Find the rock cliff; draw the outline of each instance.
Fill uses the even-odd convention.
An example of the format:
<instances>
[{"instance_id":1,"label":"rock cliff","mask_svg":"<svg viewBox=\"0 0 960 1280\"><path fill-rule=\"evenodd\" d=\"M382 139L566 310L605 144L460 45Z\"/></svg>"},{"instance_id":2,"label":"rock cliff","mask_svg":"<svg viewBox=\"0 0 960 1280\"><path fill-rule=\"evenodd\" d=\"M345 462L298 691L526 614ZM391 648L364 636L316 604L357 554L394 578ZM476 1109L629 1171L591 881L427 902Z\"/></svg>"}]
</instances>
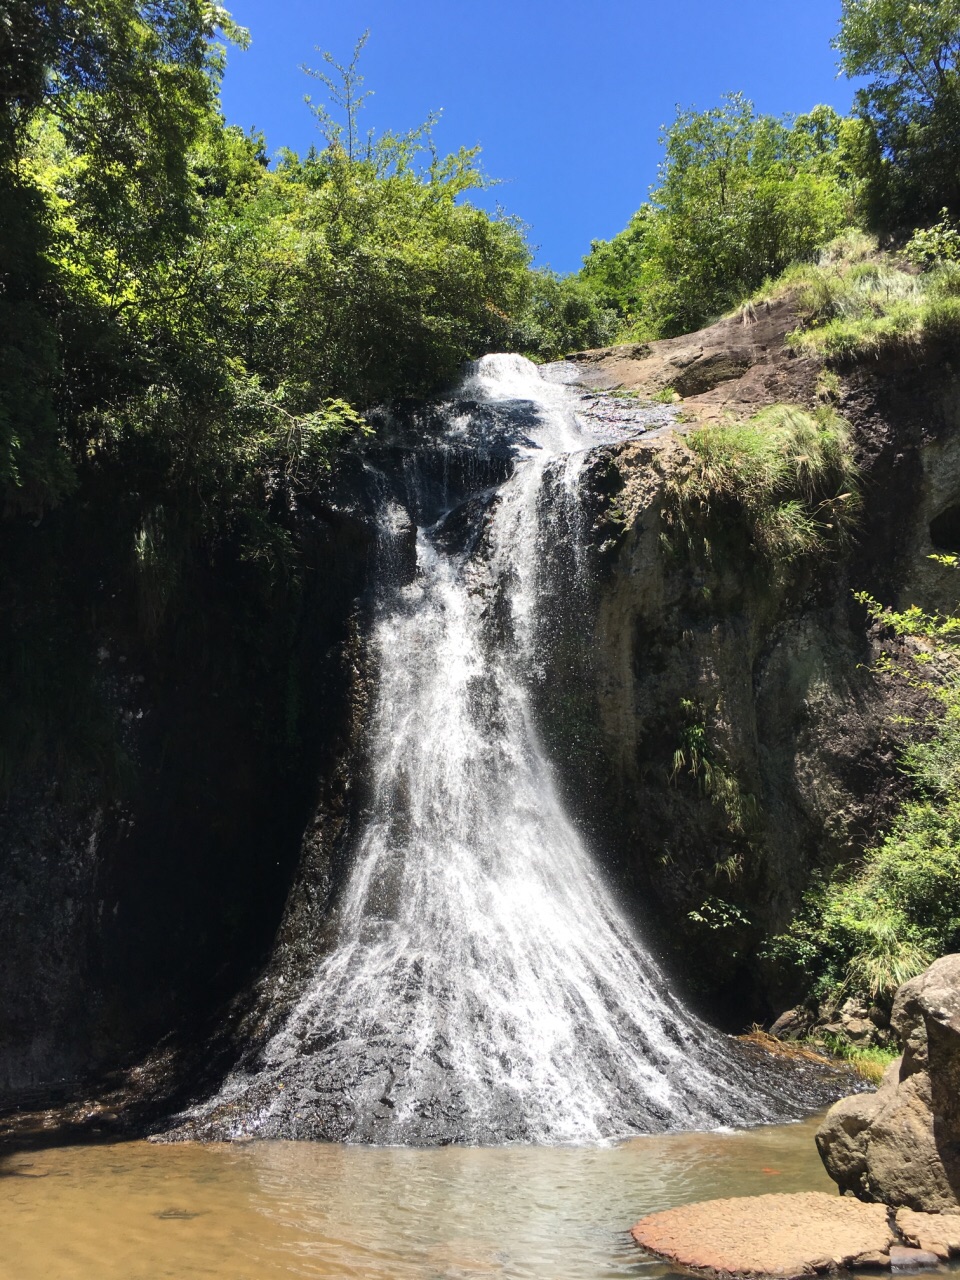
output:
<instances>
[{"instance_id":1,"label":"rock cliff","mask_svg":"<svg viewBox=\"0 0 960 1280\"><path fill-rule=\"evenodd\" d=\"M588 610L568 617L559 599L556 641L545 658L538 695L544 731L561 770L570 806L611 876L708 1016L734 1027L781 1010L793 995L761 956L763 941L790 919L812 872L853 858L872 841L901 794L892 710L909 708L917 693L871 668L891 638L879 635L851 594L865 588L885 603L943 606L953 586L929 552L960 549L960 393L946 352L928 351L882 365L852 366L826 384L816 361L792 357L783 341L795 319L788 299L679 340L577 354L572 360L602 405L613 391L684 398L677 426L597 452L583 487L595 584ZM323 937L361 785L365 684L362 627L378 496L361 457L345 457L322 491L297 500L288 522L308 565L304 588L282 619L252 605L242 565L217 566L195 584L190 617L168 619L161 640L145 645L105 530L103 545L76 547L76 559L95 566L76 579L77 645L92 655L136 767L136 785L118 789L93 767L77 794L68 794L51 769L25 769L0 815L0 946L10 960L0 979L0 1090L16 1101L132 1060L165 1037L179 1044L201 1041L233 1000L236 1017L259 1017L247 993L280 935L270 978L274 991L303 948ZM866 500L860 533L845 553L766 576L733 557L691 567L664 539L664 481L690 462L683 436L697 422L744 416L775 400L810 405L828 393L853 425ZM737 825L699 778L674 766L686 731L701 733L743 806ZM23 573L40 571L23 551Z\"/></svg>"},{"instance_id":2,"label":"rock cliff","mask_svg":"<svg viewBox=\"0 0 960 1280\"><path fill-rule=\"evenodd\" d=\"M794 357L783 339L796 322L789 298L683 338L574 356L583 381L609 393L651 395L682 387L687 392L676 428L613 449L593 464L589 492L597 553L596 611L583 657L595 674L590 692L568 697L555 716L555 752L568 763L571 799L587 794L580 810L648 929L659 932L665 955L715 1018L727 1012L731 1025L780 1012L794 995L763 956L763 940L787 925L814 873L854 859L874 838L904 792L894 766L901 743L896 716L916 714L919 694L893 675L874 669L881 652L896 652L902 643L871 624L853 592L866 590L887 605L949 606L956 589L948 571L927 557L947 545L942 531L960 497L960 388L942 352L921 353L882 365L851 365L824 377L818 362ZM864 498L860 529L844 553L799 561L779 574L758 567L733 544L700 564L675 553L664 520L666 481L690 463L684 435L704 422L743 420L774 400L812 407L827 395L852 424ZM697 733L739 804L739 820L689 767L675 768L684 739ZM560 663L553 676L561 688L566 677Z\"/></svg>"}]
</instances>

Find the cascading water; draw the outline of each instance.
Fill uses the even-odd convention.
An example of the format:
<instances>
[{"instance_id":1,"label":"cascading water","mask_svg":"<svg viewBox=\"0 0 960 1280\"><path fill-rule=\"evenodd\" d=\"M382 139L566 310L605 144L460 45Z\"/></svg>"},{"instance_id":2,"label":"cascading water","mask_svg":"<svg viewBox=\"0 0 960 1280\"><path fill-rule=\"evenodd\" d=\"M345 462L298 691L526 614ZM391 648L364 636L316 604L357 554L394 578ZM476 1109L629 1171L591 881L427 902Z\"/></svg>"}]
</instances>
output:
<instances>
[{"instance_id":1,"label":"cascading water","mask_svg":"<svg viewBox=\"0 0 960 1280\"><path fill-rule=\"evenodd\" d=\"M572 593L584 557L577 479L589 450L623 431L599 431L578 414L582 397L564 385L564 366L542 372L518 356L481 359L449 411L442 448L461 456L495 427L509 444L513 470L501 484L453 503L412 473L409 502L418 521L416 578L402 585L385 571L371 640L378 680L370 743L372 795L337 916L336 936L301 997L252 1067L234 1072L216 1099L193 1116L233 1135L329 1137L381 1142L598 1142L630 1133L772 1120L799 1111L749 1077L736 1045L706 1028L671 997L664 977L628 923L566 813L535 725L530 692L540 650L543 595L559 586L548 570L559 521L569 553L561 592ZM398 510L385 499L382 537L389 548Z\"/></svg>"}]
</instances>

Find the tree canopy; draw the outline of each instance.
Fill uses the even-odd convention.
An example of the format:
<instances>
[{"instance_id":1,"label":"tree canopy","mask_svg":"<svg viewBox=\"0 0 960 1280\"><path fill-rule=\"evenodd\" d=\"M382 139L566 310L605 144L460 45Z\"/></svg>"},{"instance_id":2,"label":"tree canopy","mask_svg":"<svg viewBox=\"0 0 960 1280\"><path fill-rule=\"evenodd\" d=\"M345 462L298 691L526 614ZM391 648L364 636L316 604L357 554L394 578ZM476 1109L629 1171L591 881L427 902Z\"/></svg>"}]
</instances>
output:
<instances>
[{"instance_id":1,"label":"tree canopy","mask_svg":"<svg viewBox=\"0 0 960 1280\"><path fill-rule=\"evenodd\" d=\"M869 131L860 158L866 186L864 204L867 219L881 230L902 231L933 220L942 207L960 213L960 79L957 62L960 51L960 4L955 0L844 0L839 34L834 43L840 55L840 66L849 77L870 77L870 83L856 93L856 110Z\"/></svg>"},{"instance_id":2,"label":"tree canopy","mask_svg":"<svg viewBox=\"0 0 960 1280\"><path fill-rule=\"evenodd\" d=\"M719 107L702 112L681 110L663 134L664 156L657 185L623 233L608 242L593 242L581 275L605 302L618 309L633 337L668 336L693 329L731 306L794 260L808 258L840 229L850 214L851 192L844 165L847 125L830 107L820 106L793 121L756 113L753 104L738 93L726 96Z\"/></svg>"}]
</instances>

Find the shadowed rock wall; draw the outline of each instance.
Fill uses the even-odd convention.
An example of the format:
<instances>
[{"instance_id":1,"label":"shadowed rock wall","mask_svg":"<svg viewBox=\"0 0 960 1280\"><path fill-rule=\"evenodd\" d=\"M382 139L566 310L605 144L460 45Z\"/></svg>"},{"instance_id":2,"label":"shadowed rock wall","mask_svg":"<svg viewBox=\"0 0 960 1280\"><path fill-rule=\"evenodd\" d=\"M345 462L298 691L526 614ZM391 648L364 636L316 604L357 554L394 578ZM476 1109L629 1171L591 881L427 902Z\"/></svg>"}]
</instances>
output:
<instances>
[{"instance_id":1,"label":"shadowed rock wall","mask_svg":"<svg viewBox=\"0 0 960 1280\"><path fill-rule=\"evenodd\" d=\"M895 768L901 741L896 715L917 715L920 695L896 674L872 669L882 653L901 651L903 643L871 622L853 592L866 590L884 605L953 609L958 601L955 574L931 561L939 513L952 510L960 490L960 387L942 352L844 371L838 408L852 423L864 501L860 529L847 551L798 563L774 575L718 527L711 563L697 563L670 543L664 523L664 476L688 463L682 434L704 421L748 416L774 398L815 405L816 368L789 355L765 316L752 346L741 321L726 321L700 336L580 356L582 375L597 385L655 390L673 379L672 361L702 363L721 343L735 339L738 359L722 371L722 383L683 402L689 425L606 452L591 467L588 492L598 579L594 616L582 630L578 661L560 660L549 678L543 704L570 795L602 856L671 966L705 1012L734 1028L776 1014L795 996L762 952L765 940L788 924L814 874L854 859L872 843L906 789ZM696 730L723 776L712 787L702 767L694 777L686 744ZM740 806L738 822L731 819L730 794ZM791 324L788 307L776 323Z\"/></svg>"}]
</instances>

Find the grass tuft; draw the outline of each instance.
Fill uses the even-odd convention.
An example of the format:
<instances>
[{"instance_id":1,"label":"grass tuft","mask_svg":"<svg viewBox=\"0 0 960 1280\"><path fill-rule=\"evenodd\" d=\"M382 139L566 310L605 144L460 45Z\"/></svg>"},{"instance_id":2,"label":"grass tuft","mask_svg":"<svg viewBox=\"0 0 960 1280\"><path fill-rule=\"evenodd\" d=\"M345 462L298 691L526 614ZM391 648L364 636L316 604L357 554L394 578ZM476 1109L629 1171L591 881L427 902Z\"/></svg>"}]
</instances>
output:
<instances>
[{"instance_id":1,"label":"grass tuft","mask_svg":"<svg viewBox=\"0 0 960 1280\"><path fill-rule=\"evenodd\" d=\"M849 1063L858 1076L871 1084L878 1085L888 1066L899 1057L899 1050L874 1047L862 1047L853 1045L844 1038L826 1033L823 1038L823 1044L831 1055Z\"/></svg>"},{"instance_id":2,"label":"grass tuft","mask_svg":"<svg viewBox=\"0 0 960 1280\"><path fill-rule=\"evenodd\" d=\"M812 413L789 405L776 405L761 412L748 422L704 427L689 433L686 441L694 458L689 470L667 477L664 516L668 537L685 542L709 560L719 535L740 529L755 554L780 571L798 558L827 548L847 537L858 515L857 469L853 460L848 425L826 404Z\"/></svg>"},{"instance_id":3,"label":"grass tuft","mask_svg":"<svg viewBox=\"0 0 960 1280\"><path fill-rule=\"evenodd\" d=\"M800 264L788 269L778 280L766 283L761 291L744 305L749 307L793 292L802 323L786 341L798 352L843 360L920 346L926 339L940 342L960 339L960 262L941 261L924 272L878 249L876 240L859 232L849 232L829 245L814 264Z\"/></svg>"}]
</instances>

